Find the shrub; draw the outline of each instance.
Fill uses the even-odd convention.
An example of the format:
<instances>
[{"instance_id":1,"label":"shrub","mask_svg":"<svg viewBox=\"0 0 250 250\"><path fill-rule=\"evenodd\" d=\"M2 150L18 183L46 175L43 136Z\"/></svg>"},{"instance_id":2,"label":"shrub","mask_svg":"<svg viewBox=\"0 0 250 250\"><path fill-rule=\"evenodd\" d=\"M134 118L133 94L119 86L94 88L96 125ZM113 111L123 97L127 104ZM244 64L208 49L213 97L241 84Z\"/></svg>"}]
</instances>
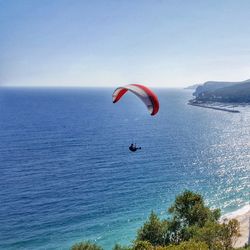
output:
<instances>
[{"instance_id":1,"label":"shrub","mask_svg":"<svg viewBox=\"0 0 250 250\"><path fill-rule=\"evenodd\" d=\"M134 250L154 250L154 248L150 242L146 241L136 241L134 246L133 249Z\"/></svg>"},{"instance_id":2,"label":"shrub","mask_svg":"<svg viewBox=\"0 0 250 250\"><path fill-rule=\"evenodd\" d=\"M115 244L115 247L114 245L113 250L131 250L133 249L127 246L122 246L119 244Z\"/></svg>"},{"instance_id":3,"label":"shrub","mask_svg":"<svg viewBox=\"0 0 250 250\"><path fill-rule=\"evenodd\" d=\"M208 247L205 242L197 242L190 240L192 241L185 241L178 245L171 245L164 248L164 250L208 250Z\"/></svg>"},{"instance_id":4,"label":"shrub","mask_svg":"<svg viewBox=\"0 0 250 250\"><path fill-rule=\"evenodd\" d=\"M89 242L80 242L82 243L78 243L72 246L71 249L72 250L104 250L101 247L93 243Z\"/></svg>"}]
</instances>

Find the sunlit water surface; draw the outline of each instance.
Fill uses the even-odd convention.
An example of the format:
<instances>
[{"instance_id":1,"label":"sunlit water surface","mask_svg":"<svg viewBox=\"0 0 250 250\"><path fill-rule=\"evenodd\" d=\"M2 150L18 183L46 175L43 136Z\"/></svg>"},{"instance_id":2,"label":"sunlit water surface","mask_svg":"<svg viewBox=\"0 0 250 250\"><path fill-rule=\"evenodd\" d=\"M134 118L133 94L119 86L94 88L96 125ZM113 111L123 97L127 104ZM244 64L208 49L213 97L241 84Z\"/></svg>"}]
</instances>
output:
<instances>
[{"instance_id":1,"label":"sunlit water surface","mask_svg":"<svg viewBox=\"0 0 250 250\"><path fill-rule=\"evenodd\" d=\"M250 107L238 107L241 113L237 114L200 108L186 105L191 96L191 92L182 90L155 90L159 97L161 107L158 116L151 117L144 106L137 97L129 94L116 104L111 104L112 89L36 89L1 89L0 90L0 219L0 249L68 249L73 243L83 240L93 240L108 250L117 242L127 244L133 240L137 230L153 209L162 217L167 217L167 208L174 200L175 196L185 189L201 192L209 206L221 208L223 213L231 212L246 205L249 199L250 151ZM128 146L133 141L143 148L135 153L129 152Z\"/></svg>"}]
</instances>

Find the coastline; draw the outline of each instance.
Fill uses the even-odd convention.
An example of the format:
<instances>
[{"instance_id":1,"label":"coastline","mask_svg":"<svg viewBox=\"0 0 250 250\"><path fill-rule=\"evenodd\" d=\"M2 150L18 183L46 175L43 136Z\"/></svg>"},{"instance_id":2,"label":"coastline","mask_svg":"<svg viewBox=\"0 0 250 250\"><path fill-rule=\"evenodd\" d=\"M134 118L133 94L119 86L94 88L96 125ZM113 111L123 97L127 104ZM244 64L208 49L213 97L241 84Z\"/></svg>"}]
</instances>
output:
<instances>
[{"instance_id":1,"label":"coastline","mask_svg":"<svg viewBox=\"0 0 250 250\"><path fill-rule=\"evenodd\" d=\"M226 214L221 217L220 221L222 221L225 219L229 220L232 219L236 219L239 221L240 225L240 233L241 235L237 240L234 245L235 248L244 247L246 243L247 244L250 244L250 204L249 204L233 212L229 213Z\"/></svg>"},{"instance_id":2,"label":"coastline","mask_svg":"<svg viewBox=\"0 0 250 250\"><path fill-rule=\"evenodd\" d=\"M190 101L189 100L188 105L189 105L205 108L212 109L216 110L229 112L234 113L240 113L240 111L238 110L231 109L227 108L223 108L214 106L207 105L203 103L197 103Z\"/></svg>"}]
</instances>

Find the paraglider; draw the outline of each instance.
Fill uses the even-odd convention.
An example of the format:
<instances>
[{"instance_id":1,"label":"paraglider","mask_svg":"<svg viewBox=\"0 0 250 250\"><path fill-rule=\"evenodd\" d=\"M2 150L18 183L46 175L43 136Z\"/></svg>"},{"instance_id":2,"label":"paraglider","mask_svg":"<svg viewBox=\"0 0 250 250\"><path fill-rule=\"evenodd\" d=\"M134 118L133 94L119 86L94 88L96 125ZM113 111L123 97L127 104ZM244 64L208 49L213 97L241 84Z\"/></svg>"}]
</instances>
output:
<instances>
[{"instance_id":1,"label":"paraglider","mask_svg":"<svg viewBox=\"0 0 250 250\"><path fill-rule=\"evenodd\" d=\"M136 84L128 84L130 85L125 85L127 86L117 88L113 93L112 98L113 96L113 103L114 103L118 102L127 91L129 91L133 93L141 99L147 107L149 112L152 116L156 115L159 109L159 102L157 97L155 93L144 85Z\"/></svg>"},{"instance_id":2,"label":"paraglider","mask_svg":"<svg viewBox=\"0 0 250 250\"><path fill-rule=\"evenodd\" d=\"M126 93L128 91L132 92L134 94L141 99L146 106L150 114L153 116L157 114L159 110L159 103L158 98L154 92L146 86L138 84L131 84L121 87L119 87L114 91L112 96L113 102L114 103L118 102ZM139 149L141 149L141 147L137 147L136 144L132 143L129 147L129 151L135 152Z\"/></svg>"}]
</instances>

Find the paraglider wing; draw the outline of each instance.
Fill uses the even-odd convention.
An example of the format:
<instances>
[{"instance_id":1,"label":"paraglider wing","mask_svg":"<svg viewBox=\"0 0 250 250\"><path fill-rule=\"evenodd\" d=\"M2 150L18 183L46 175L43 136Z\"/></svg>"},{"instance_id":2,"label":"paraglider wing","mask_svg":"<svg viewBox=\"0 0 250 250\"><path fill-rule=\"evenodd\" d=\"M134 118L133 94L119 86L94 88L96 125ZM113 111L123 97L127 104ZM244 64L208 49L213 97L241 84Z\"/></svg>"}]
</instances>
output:
<instances>
[{"instance_id":1,"label":"paraglider wing","mask_svg":"<svg viewBox=\"0 0 250 250\"><path fill-rule=\"evenodd\" d=\"M152 116L156 114L158 112L159 108L159 102L157 97L154 92L145 86L137 84L131 84L129 85L125 85L127 86L117 88L113 93L112 98L113 96L113 103L114 103L118 102L127 91L130 91L139 97L144 103L147 106L148 110Z\"/></svg>"}]
</instances>

